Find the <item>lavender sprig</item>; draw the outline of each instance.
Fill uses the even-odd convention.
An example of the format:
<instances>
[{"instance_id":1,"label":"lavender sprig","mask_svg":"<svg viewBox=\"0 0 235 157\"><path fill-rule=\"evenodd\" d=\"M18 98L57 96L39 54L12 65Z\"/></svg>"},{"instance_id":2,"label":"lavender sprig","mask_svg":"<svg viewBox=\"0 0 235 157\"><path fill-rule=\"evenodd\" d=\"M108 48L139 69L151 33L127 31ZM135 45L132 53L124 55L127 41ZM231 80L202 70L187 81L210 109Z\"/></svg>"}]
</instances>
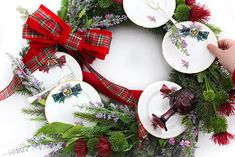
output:
<instances>
[{"instance_id":1,"label":"lavender sprig","mask_svg":"<svg viewBox=\"0 0 235 157\"><path fill-rule=\"evenodd\" d=\"M50 149L58 147L61 148L63 146L63 142L52 140L54 139L47 136L36 136L34 137L30 139L29 139L18 148L16 148L7 152L8 153L2 154L5 155L11 155L27 152L31 150L35 150Z\"/></svg>"},{"instance_id":2,"label":"lavender sprig","mask_svg":"<svg viewBox=\"0 0 235 157\"><path fill-rule=\"evenodd\" d=\"M188 46L186 42L183 38L182 34L181 34L179 29L174 25L172 25L168 23L167 23L165 28L166 30L171 32L171 35L170 33L169 37L172 43L173 44L184 54L187 56L189 56L189 54L187 50L187 46Z\"/></svg>"},{"instance_id":3,"label":"lavender sprig","mask_svg":"<svg viewBox=\"0 0 235 157\"><path fill-rule=\"evenodd\" d=\"M128 19L126 15L115 15L111 13L109 14L104 15L106 16L96 16L92 18L93 22L91 26L93 28L99 27L103 28L112 27L121 23L125 21L127 21L127 19Z\"/></svg>"},{"instance_id":4,"label":"lavender sprig","mask_svg":"<svg viewBox=\"0 0 235 157\"><path fill-rule=\"evenodd\" d=\"M135 118L134 113L134 112L130 110L127 106L116 105L111 103L108 107L105 107L105 105L101 103L90 103L90 105L77 106L80 108L84 111L84 110L86 111L81 114L79 114L80 112L75 113L75 115L81 118L85 118L87 117L83 115L94 115L95 119L102 120L111 120L115 122L118 122L119 120L125 123L129 123L131 121Z\"/></svg>"},{"instance_id":5,"label":"lavender sprig","mask_svg":"<svg viewBox=\"0 0 235 157\"><path fill-rule=\"evenodd\" d=\"M14 74L19 77L22 82L22 85L33 95L37 94L38 93L43 91L44 89L42 87L42 82L41 82L34 77L29 69L28 70L24 64L21 59L15 57L9 54L8 55L12 63L13 71Z\"/></svg>"}]
</instances>

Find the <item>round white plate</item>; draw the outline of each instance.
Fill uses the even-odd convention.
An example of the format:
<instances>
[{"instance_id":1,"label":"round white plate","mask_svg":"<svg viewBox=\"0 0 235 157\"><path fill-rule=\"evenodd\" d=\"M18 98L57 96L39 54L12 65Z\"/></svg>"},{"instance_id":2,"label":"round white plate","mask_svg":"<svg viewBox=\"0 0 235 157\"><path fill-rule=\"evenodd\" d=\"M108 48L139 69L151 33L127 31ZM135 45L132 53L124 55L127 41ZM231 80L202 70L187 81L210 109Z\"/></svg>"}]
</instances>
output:
<instances>
[{"instance_id":1,"label":"round white plate","mask_svg":"<svg viewBox=\"0 0 235 157\"><path fill-rule=\"evenodd\" d=\"M73 79L82 81L83 77L81 68L76 60L71 56L70 55L63 52L58 52L54 54L58 58L64 55L66 60L66 63L61 68L59 67L54 67L50 69L49 70L48 72L44 72L42 71L36 70L33 74L36 78L42 82L42 88L43 86L46 90L47 89L59 83L62 79L65 80L73 80Z\"/></svg>"},{"instance_id":2,"label":"round white plate","mask_svg":"<svg viewBox=\"0 0 235 157\"><path fill-rule=\"evenodd\" d=\"M99 102L101 102L101 99L99 95L95 89L90 85L84 82L80 81L74 81L76 80L72 81L65 82L61 84L56 87L50 92L46 101L45 110L45 114L47 119L49 123L56 122L61 122L73 124L81 124L85 126L93 126L96 124L92 122L91 122L78 118L77 119L74 115L75 112L85 112L85 108L81 108L81 106L85 106L83 105L90 106L90 102L94 103ZM65 98L64 102L55 102L52 96L54 94L61 93L60 88L68 84L72 87L76 85L76 84L80 84L82 90L78 96L72 96L68 98Z\"/></svg>"},{"instance_id":3,"label":"round white plate","mask_svg":"<svg viewBox=\"0 0 235 157\"><path fill-rule=\"evenodd\" d=\"M217 40L215 35L208 27L201 23L197 22L194 22L189 21L185 22L177 23L176 27L180 29L182 29L183 25L188 28L191 28L196 27L200 28L200 31L204 33L209 33L206 40L206 38L202 40L198 40L197 37L193 37L189 35L185 37L180 38L186 41L187 45L186 50L187 48L188 56L186 55L171 42L170 36L172 33L171 31L167 32L163 40L162 45L163 56L170 66L176 70L183 73L190 73L188 74L197 73L206 70L213 62L215 58L209 51L206 46L210 43L216 45L217 45Z\"/></svg>"},{"instance_id":4,"label":"round white plate","mask_svg":"<svg viewBox=\"0 0 235 157\"><path fill-rule=\"evenodd\" d=\"M160 91L161 87L162 88L163 84L167 85L169 88L173 88L177 90L181 89L182 88L178 85L172 82L166 81L160 81L151 85L144 90L140 97L138 104L138 113L140 120L147 131L154 136L157 137L165 139L178 136L180 134L185 130L185 126L182 123L183 116L176 113L171 117L170 117L166 123L166 127L168 128L168 132L161 128L157 128L155 130L151 123L152 118L152 114L154 114L160 117L162 115L170 108L169 102L169 98L162 98L164 97Z\"/></svg>"},{"instance_id":5,"label":"round white plate","mask_svg":"<svg viewBox=\"0 0 235 157\"><path fill-rule=\"evenodd\" d=\"M173 16L176 5L176 4L175 0L153 0L158 2L163 10L168 14L166 16L162 10L158 9L155 9L146 2L151 0L124 0L123 2L123 6L126 13L129 19L136 24L143 27L148 28L153 28L158 27L164 24L168 21L169 21L169 17L168 16L172 17Z\"/></svg>"}]
</instances>

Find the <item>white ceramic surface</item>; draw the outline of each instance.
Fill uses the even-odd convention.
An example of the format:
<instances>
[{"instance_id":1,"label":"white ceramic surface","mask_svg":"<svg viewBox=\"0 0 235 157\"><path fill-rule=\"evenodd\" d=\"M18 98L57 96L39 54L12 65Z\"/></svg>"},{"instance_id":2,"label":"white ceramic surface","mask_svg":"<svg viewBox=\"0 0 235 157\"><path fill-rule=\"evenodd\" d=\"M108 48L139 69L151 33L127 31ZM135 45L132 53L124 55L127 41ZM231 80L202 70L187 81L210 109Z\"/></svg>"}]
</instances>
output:
<instances>
[{"instance_id":1,"label":"white ceramic surface","mask_svg":"<svg viewBox=\"0 0 235 157\"><path fill-rule=\"evenodd\" d=\"M124 0L123 2L123 6L126 13L129 19L136 24L143 27L148 28L153 28L158 27L164 24L168 21L169 21L169 17L172 17L174 13L176 3L175 0L156 0L159 4L159 5L164 11L163 13L163 11L159 9L155 9L155 8L150 6L148 2L150 0Z\"/></svg>"},{"instance_id":2,"label":"white ceramic surface","mask_svg":"<svg viewBox=\"0 0 235 157\"><path fill-rule=\"evenodd\" d=\"M99 102L101 102L101 99L98 93L93 87L88 84L84 82L73 80L75 81L71 81L65 82L61 84L56 87L50 92L46 101L45 108L45 114L47 119L49 123L56 122L61 122L73 124L81 124L87 126L93 126L96 124L84 120L80 118L76 118L74 115L75 112L85 112L87 111L83 108L79 108L82 106L86 105L87 106L91 106L90 102L94 103ZM76 84L80 84L82 91L77 96L73 96L66 98L65 98L64 102L55 102L52 96L54 94L61 93L60 88L68 84L72 87L76 85Z\"/></svg>"},{"instance_id":3,"label":"white ceramic surface","mask_svg":"<svg viewBox=\"0 0 235 157\"><path fill-rule=\"evenodd\" d=\"M66 63L61 68L59 67L54 67L52 68L47 72L36 70L33 74L37 79L43 82L42 86L46 89L47 89L59 83L62 79L67 78L67 76L71 76L67 79L74 79L82 81L83 77L81 68L76 60L71 56L70 55L63 52L58 52L54 55L58 58L64 55L66 60Z\"/></svg>"},{"instance_id":4,"label":"white ceramic surface","mask_svg":"<svg viewBox=\"0 0 235 157\"><path fill-rule=\"evenodd\" d=\"M192 24L198 27L201 27L201 31L205 32L209 32L207 39L198 41L196 37L194 37L194 38L189 35L185 37L181 37L183 41L184 39L187 44L186 48L188 53L188 56L186 55L173 44L170 38L170 36L172 32L171 31L167 32L163 40L162 45L163 56L169 65L176 70L183 73L197 73L203 71L209 67L213 62L215 58L209 51L206 46L210 43L217 45L217 40L215 35L208 27L201 23L196 22L194 23L190 21L186 21L188 22L182 22L177 24L176 27L180 29L182 29L183 25L189 28Z\"/></svg>"},{"instance_id":5,"label":"white ceramic surface","mask_svg":"<svg viewBox=\"0 0 235 157\"><path fill-rule=\"evenodd\" d=\"M147 87L143 92L140 97L138 104L138 113L140 120L147 131L154 136L157 137L165 139L177 136L182 133L185 129L185 127L182 123L183 116L176 113L171 117L170 117L166 123L166 127L168 128L168 131L163 130L165 129L160 128L156 128L156 130L152 125L152 121L151 123L152 118L152 114L154 114L159 117L165 113L169 108L170 110L169 100L168 98L164 98L164 97L160 91L160 90L164 84L169 88L173 88L177 90L181 89L182 88L178 85L172 82L166 81L159 81Z\"/></svg>"}]
</instances>

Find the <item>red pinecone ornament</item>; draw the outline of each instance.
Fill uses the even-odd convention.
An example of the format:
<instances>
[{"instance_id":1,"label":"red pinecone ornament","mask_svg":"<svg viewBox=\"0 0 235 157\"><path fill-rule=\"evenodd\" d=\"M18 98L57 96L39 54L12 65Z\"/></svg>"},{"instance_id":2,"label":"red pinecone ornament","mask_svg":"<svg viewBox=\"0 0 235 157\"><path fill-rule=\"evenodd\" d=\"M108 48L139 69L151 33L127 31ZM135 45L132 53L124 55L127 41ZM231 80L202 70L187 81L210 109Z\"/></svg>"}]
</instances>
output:
<instances>
[{"instance_id":1,"label":"red pinecone ornament","mask_svg":"<svg viewBox=\"0 0 235 157\"><path fill-rule=\"evenodd\" d=\"M234 135L227 132L222 133L215 134L212 136L212 140L213 140L215 144L223 145L227 145L231 142L229 141L235 139L235 136Z\"/></svg>"},{"instance_id":2,"label":"red pinecone ornament","mask_svg":"<svg viewBox=\"0 0 235 157\"><path fill-rule=\"evenodd\" d=\"M111 155L111 150L112 152L111 147L111 145L106 137L102 136L100 136L99 141L96 146L96 151L97 157L110 157Z\"/></svg>"},{"instance_id":3,"label":"red pinecone ornament","mask_svg":"<svg viewBox=\"0 0 235 157\"><path fill-rule=\"evenodd\" d=\"M185 3L190 6L195 4L196 2L196 0L186 0Z\"/></svg>"},{"instance_id":4,"label":"red pinecone ornament","mask_svg":"<svg viewBox=\"0 0 235 157\"><path fill-rule=\"evenodd\" d=\"M74 150L77 156L78 157L85 157L87 154L88 153L87 142L83 140L78 140L75 144Z\"/></svg>"},{"instance_id":5,"label":"red pinecone ornament","mask_svg":"<svg viewBox=\"0 0 235 157\"><path fill-rule=\"evenodd\" d=\"M221 105L220 104L219 110L218 110L220 115L227 116L229 116L234 115L235 111L235 109L234 104L232 104L228 102L225 103Z\"/></svg>"},{"instance_id":6,"label":"red pinecone ornament","mask_svg":"<svg viewBox=\"0 0 235 157\"><path fill-rule=\"evenodd\" d=\"M209 10L207 9L205 5L202 6L198 4L193 5L191 7L190 16L190 20L193 21L207 21L209 20L209 16L211 15Z\"/></svg>"}]
</instances>

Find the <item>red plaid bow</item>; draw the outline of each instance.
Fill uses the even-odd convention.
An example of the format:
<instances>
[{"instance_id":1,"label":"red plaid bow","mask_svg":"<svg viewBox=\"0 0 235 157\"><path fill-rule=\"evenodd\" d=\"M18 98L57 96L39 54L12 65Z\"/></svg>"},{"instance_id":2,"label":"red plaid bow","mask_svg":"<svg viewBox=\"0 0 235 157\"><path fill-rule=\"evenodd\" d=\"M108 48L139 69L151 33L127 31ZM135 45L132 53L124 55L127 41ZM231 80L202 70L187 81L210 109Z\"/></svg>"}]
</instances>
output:
<instances>
[{"instance_id":1,"label":"red plaid bow","mask_svg":"<svg viewBox=\"0 0 235 157\"><path fill-rule=\"evenodd\" d=\"M111 37L112 33L110 31L102 30L91 30L84 32L79 32L73 33L70 28L63 20L48 9L45 6L41 5L38 10L28 17L27 21L23 29L23 38L30 40L30 48L26 54L23 58L24 63L32 72L38 69L49 61L57 51L57 44L61 45L70 51L83 54L88 61L91 62L96 58L104 59L106 55L109 51L109 47L111 42ZM11 82L4 90L0 92L0 100L4 100L15 92L15 88L21 84L21 81L15 76Z\"/></svg>"},{"instance_id":2,"label":"red plaid bow","mask_svg":"<svg viewBox=\"0 0 235 157\"><path fill-rule=\"evenodd\" d=\"M23 34L23 38L30 40L30 49L27 53L23 59L23 61L28 67L34 71L35 67L35 64L42 64L56 52L56 46L57 44L61 45L70 51L77 51L81 53L85 54L86 58L91 61L96 58L104 59L107 54L108 54L109 48L111 41L111 37L112 33L108 31L104 30L91 30L84 32L79 32L73 33L68 25L60 18L48 9L45 6L41 5L38 10L28 17L26 24L24 25ZM36 70L38 67L36 65Z\"/></svg>"},{"instance_id":3,"label":"red plaid bow","mask_svg":"<svg viewBox=\"0 0 235 157\"><path fill-rule=\"evenodd\" d=\"M50 69L54 67L58 67L62 68L66 62L66 59L64 55L58 58L55 57L50 59L51 60L48 60L46 64L45 64L40 67L39 66L39 71L47 72L48 73Z\"/></svg>"}]
</instances>

